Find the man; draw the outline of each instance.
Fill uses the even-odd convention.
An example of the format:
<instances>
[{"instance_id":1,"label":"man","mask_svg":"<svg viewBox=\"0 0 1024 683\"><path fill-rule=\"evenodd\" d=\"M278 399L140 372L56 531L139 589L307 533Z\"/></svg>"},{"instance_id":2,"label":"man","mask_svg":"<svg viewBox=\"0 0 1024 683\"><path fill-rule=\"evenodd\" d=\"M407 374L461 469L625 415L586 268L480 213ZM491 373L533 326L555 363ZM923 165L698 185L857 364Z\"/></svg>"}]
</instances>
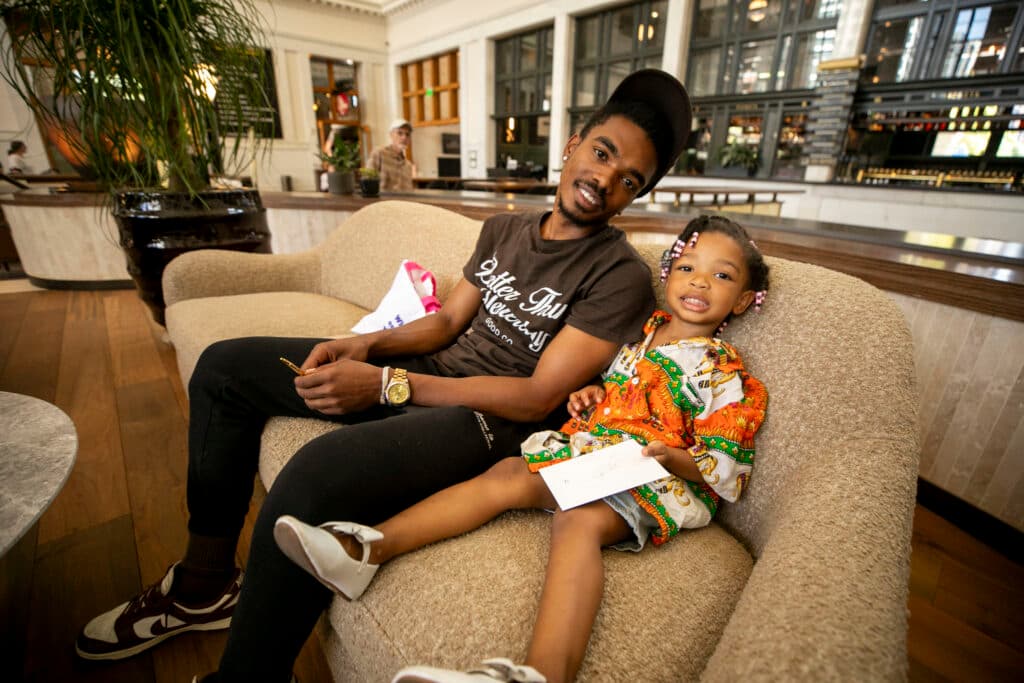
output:
<instances>
[{"instance_id":1,"label":"man","mask_svg":"<svg viewBox=\"0 0 1024 683\"><path fill-rule=\"evenodd\" d=\"M375 524L440 489L479 474L503 456L517 452L522 439L545 424L560 424L567 395L602 372L623 342L636 338L654 305L649 269L609 220L655 185L678 157L690 128L690 102L681 84L665 72L647 69L625 78L610 99L564 147L564 163L553 211L533 214L501 214L488 219L460 280L439 312L392 330L338 340L246 339L215 343L202 354L190 383L189 542L184 559L141 596L92 620L77 639L78 655L92 659L115 659L135 654L185 630L233 628L215 680L288 680L293 662L321 612L332 594L280 552L273 539L274 520L287 513L314 525L336 518ZM328 418L348 425L305 444L281 471L265 501L255 526L244 585L232 559L252 491L262 427L270 414ZM280 355L305 359L293 390L281 388L288 370L276 363Z\"/></svg>"},{"instance_id":2,"label":"man","mask_svg":"<svg viewBox=\"0 0 1024 683\"><path fill-rule=\"evenodd\" d=\"M404 119L396 119L391 125L389 132L390 144L373 150L368 161L368 166L379 171L380 175L380 189L386 191L410 191L414 189L413 178L415 171L415 166L406 158L406 151L411 143L412 125Z\"/></svg>"}]
</instances>

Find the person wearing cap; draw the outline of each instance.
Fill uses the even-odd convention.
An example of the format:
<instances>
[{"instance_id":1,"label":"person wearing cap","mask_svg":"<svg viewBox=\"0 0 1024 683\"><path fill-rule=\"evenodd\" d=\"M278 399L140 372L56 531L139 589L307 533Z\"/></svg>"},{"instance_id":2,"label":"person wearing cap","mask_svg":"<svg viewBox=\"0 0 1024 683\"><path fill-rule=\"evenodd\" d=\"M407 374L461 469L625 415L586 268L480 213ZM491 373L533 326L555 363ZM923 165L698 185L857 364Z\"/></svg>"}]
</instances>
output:
<instances>
[{"instance_id":1,"label":"person wearing cap","mask_svg":"<svg viewBox=\"0 0 1024 683\"><path fill-rule=\"evenodd\" d=\"M386 145L373 150L368 161L368 166L379 171L380 177L380 189L386 191L410 191L414 189L413 178L415 174L415 168L406 155L407 150L411 142L412 128L411 124L405 119L396 119L391 124L389 131L390 144Z\"/></svg>"},{"instance_id":2,"label":"person wearing cap","mask_svg":"<svg viewBox=\"0 0 1024 683\"><path fill-rule=\"evenodd\" d=\"M294 660L333 594L280 551L274 539L275 522L285 514L314 526L337 518L371 525L444 488L476 476L518 449L528 434L564 423L566 398L605 369L623 343L638 337L655 304L649 267L610 220L653 187L678 158L690 129L690 99L677 79L659 70L644 70L627 76L604 106L563 147L564 162L553 207L545 211L496 214L484 221L475 249L440 311L401 327L342 339L252 338L215 342L201 354L189 385L188 544L183 558L141 595L86 623L75 644L78 655L91 660L118 659L140 653L180 632L229 627L231 632L217 671L204 681L289 681ZM347 425L308 442L289 459L266 496L253 531L244 583L233 558L250 501L259 458L260 436L267 418L280 415L328 419ZM278 357L305 358L291 382Z\"/></svg>"}]
</instances>

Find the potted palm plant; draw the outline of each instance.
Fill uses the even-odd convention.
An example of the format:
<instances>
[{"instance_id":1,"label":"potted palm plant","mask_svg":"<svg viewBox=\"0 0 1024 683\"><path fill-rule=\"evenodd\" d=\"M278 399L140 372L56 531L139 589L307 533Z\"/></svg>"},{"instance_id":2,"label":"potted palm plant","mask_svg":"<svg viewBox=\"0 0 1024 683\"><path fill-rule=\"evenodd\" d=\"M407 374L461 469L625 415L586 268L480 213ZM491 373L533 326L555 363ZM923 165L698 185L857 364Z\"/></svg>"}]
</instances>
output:
<instances>
[{"instance_id":1,"label":"potted palm plant","mask_svg":"<svg viewBox=\"0 0 1024 683\"><path fill-rule=\"evenodd\" d=\"M188 249L213 247L270 252L269 232L259 194L253 189L215 187L210 178L244 175L265 145L253 127L253 114L271 106L262 74L266 57L260 17L249 0L136 0L116 3L109 0L0 0L10 42L0 61L0 73L33 110L45 136L59 143L81 174L108 192L131 275L158 323L163 323L163 297L159 279L168 260Z\"/></svg>"},{"instance_id":2,"label":"potted palm plant","mask_svg":"<svg viewBox=\"0 0 1024 683\"><path fill-rule=\"evenodd\" d=\"M355 171L359 166L360 160L358 142L345 140L340 137L335 137L329 152L322 152L317 156L327 165L328 187L330 194L350 194L354 193Z\"/></svg>"}]
</instances>

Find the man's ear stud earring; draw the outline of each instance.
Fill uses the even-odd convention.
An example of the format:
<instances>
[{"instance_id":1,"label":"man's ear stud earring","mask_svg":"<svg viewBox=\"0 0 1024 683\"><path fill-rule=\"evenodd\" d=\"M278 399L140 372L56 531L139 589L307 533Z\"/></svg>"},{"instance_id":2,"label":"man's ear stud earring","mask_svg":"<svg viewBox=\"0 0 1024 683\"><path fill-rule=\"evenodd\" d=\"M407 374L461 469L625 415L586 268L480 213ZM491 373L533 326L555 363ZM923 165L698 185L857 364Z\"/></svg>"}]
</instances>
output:
<instances>
[{"instance_id":1,"label":"man's ear stud earring","mask_svg":"<svg viewBox=\"0 0 1024 683\"><path fill-rule=\"evenodd\" d=\"M568 155L563 155L562 160L564 162L568 160Z\"/></svg>"}]
</instances>

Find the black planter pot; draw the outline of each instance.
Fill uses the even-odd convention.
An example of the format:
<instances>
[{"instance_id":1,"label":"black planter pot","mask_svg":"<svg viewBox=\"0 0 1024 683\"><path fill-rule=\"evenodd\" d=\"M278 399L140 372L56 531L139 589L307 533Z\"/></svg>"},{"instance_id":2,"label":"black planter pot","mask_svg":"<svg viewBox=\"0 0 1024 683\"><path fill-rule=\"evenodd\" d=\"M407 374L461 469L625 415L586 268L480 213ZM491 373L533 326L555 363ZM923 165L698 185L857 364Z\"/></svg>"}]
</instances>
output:
<instances>
[{"instance_id":1,"label":"black planter pot","mask_svg":"<svg viewBox=\"0 0 1024 683\"><path fill-rule=\"evenodd\" d=\"M156 322L164 326L164 301L161 280L164 269L171 260L180 254L198 249L213 248L262 253L271 253L271 237L266 218L266 213L256 189L207 191L193 197L188 194L157 191L130 191L119 193L116 198L113 213L119 229L121 247L125 250L129 271L144 302L149 308Z\"/></svg>"},{"instance_id":2,"label":"black planter pot","mask_svg":"<svg viewBox=\"0 0 1024 683\"><path fill-rule=\"evenodd\" d=\"M721 167L712 172L713 175L717 175L725 177L745 178L750 177L754 177L757 171L756 167L752 169L745 166L732 165L732 166Z\"/></svg>"},{"instance_id":3,"label":"black planter pot","mask_svg":"<svg viewBox=\"0 0 1024 683\"><path fill-rule=\"evenodd\" d=\"M363 197L369 198L378 197L380 189L380 178L360 178L360 190Z\"/></svg>"}]
</instances>

